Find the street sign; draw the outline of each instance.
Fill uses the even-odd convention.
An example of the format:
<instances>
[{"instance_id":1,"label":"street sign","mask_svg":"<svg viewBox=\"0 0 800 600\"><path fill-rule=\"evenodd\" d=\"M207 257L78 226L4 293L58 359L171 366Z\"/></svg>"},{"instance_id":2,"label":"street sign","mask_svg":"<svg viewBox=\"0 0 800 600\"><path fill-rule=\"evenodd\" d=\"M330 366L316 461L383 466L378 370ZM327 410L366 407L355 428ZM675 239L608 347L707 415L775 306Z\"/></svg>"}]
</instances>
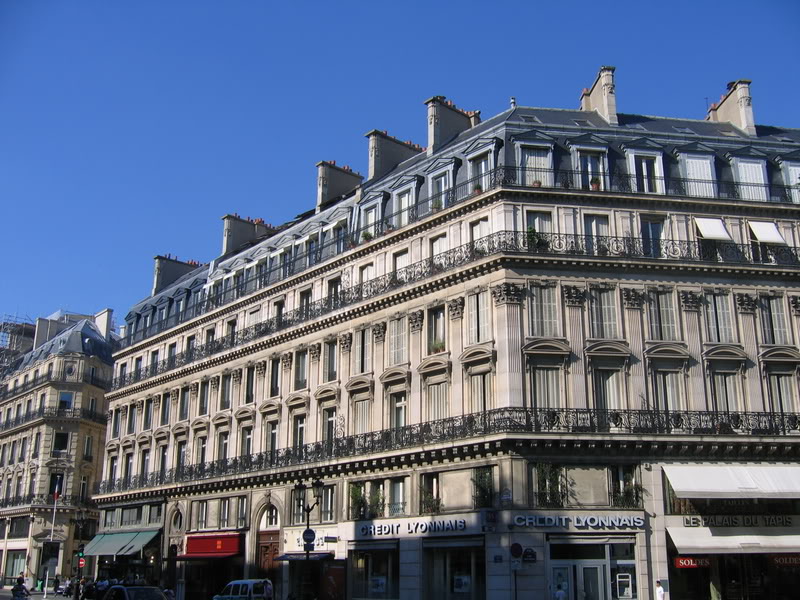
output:
<instances>
[{"instance_id":1,"label":"street sign","mask_svg":"<svg viewBox=\"0 0 800 600\"><path fill-rule=\"evenodd\" d=\"M78 564L79 568L84 568L86 564L86 559L82 557L80 559L79 557Z\"/></svg>"},{"instance_id":2,"label":"street sign","mask_svg":"<svg viewBox=\"0 0 800 600\"><path fill-rule=\"evenodd\" d=\"M308 528L303 531L302 536L303 541L307 544L311 544L315 541L316 537L315 530Z\"/></svg>"},{"instance_id":3,"label":"street sign","mask_svg":"<svg viewBox=\"0 0 800 600\"><path fill-rule=\"evenodd\" d=\"M523 547L518 543L513 543L510 547L510 553L513 558L521 558L523 555Z\"/></svg>"},{"instance_id":4,"label":"street sign","mask_svg":"<svg viewBox=\"0 0 800 600\"><path fill-rule=\"evenodd\" d=\"M523 562L533 562L533 563L537 562L537 557L536 553L534 549L529 547L526 547L523 552L522 557Z\"/></svg>"},{"instance_id":5,"label":"street sign","mask_svg":"<svg viewBox=\"0 0 800 600\"><path fill-rule=\"evenodd\" d=\"M510 561L510 567L512 571L521 570L522 568L522 560L519 558L512 558Z\"/></svg>"},{"instance_id":6,"label":"street sign","mask_svg":"<svg viewBox=\"0 0 800 600\"><path fill-rule=\"evenodd\" d=\"M311 543L305 543L304 546L304 551L307 552L312 552L315 550L313 542Z\"/></svg>"}]
</instances>

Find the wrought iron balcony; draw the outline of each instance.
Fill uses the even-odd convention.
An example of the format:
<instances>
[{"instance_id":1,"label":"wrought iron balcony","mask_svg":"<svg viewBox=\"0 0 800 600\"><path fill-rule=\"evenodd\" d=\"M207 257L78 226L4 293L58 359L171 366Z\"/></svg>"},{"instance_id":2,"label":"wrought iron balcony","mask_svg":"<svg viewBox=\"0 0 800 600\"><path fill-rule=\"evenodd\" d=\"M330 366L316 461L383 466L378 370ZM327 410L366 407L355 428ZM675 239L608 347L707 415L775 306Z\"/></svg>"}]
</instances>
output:
<instances>
[{"instance_id":1,"label":"wrought iron balcony","mask_svg":"<svg viewBox=\"0 0 800 600\"><path fill-rule=\"evenodd\" d=\"M640 509L643 505L643 491L641 486L636 485L621 489L617 488L610 491L609 496L610 505L613 507L631 509Z\"/></svg>"},{"instance_id":2,"label":"wrought iron balcony","mask_svg":"<svg viewBox=\"0 0 800 600\"><path fill-rule=\"evenodd\" d=\"M390 502L387 504L388 512L388 516L401 516L406 514L406 502L402 501L398 502Z\"/></svg>"},{"instance_id":3,"label":"wrought iron balcony","mask_svg":"<svg viewBox=\"0 0 800 600\"><path fill-rule=\"evenodd\" d=\"M561 508L566 505L567 495L566 491L562 489L553 489L555 490L533 492L533 503L535 507L542 508Z\"/></svg>"},{"instance_id":4,"label":"wrought iron balcony","mask_svg":"<svg viewBox=\"0 0 800 600\"><path fill-rule=\"evenodd\" d=\"M194 482L207 479L259 472L276 468L286 468L338 459L344 459L496 434L590 433L611 435L620 434L640 434L648 436L700 435L715 436L800 436L800 413L716 412L688 411L570 409L550 409L500 408L477 413L338 438L239 457L189 465L144 475L101 481L95 490L102 494Z\"/></svg>"},{"instance_id":5,"label":"wrought iron balcony","mask_svg":"<svg viewBox=\"0 0 800 600\"><path fill-rule=\"evenodd\" d=\"M29 495L14 496L0 500L0 508L12 507L29 505L38 506L53 506L55 502L54 498L52 494L27 494ZM68 506L94 508L95 504L89 498L83 498L79 495L64 495L59 497L58 502L58 506Z\"/></svg>"},{"instance_id":6,"label":"wrought iron balcony","mask_svg":"<svg viewBox=\"0 0 800 600\"><path fill-rule=\"evenodd\" d=\"M201 345L123 376L114 379L112 389L118 389L222 353L304 323L317 320L326 315L399 288L414 284L443 273L459 269L468 264L499 254L522 255L543 255L630 260L746 264L800 265L800 248L759 244L755 250L752 245L710 241L656 240L631 237L596 236L573 234L554 234L513 231L501 231L422 260L403 268L339 290L335 295L326 297L302 307L253 325L232 335Z\"/></svg>"},{"instance_id":7,"label":"wrought iron balcony","mask_svg":"<svg viewBox=\"0 0 800 600\"><path fill-rule=\"evenodd\" d=\"M25 413L17 417L0 422L0 432L15 428L41 418L86 419L98 423L105 424L107 420L107 416L98 412L85 409L77 408L64 409L55 407L43 407Z\"/></svg>"},{"instance_id":8,"label":"wrought iron balcony","mask_svg":"<svg viewBox=\"0 0 800 600\"><path fill-rule=\"evenodd\" d=\"M46 383L85 383L99 387L105 390L110 389L110 381L92 374L88 371L81 374L76 374L69 375L63 372L55 373L44 373L21 384L13 387L8 387L8 385L0 390L0 401L8 399L25 393L37 387Z\"/></svg>"}]
</instances>

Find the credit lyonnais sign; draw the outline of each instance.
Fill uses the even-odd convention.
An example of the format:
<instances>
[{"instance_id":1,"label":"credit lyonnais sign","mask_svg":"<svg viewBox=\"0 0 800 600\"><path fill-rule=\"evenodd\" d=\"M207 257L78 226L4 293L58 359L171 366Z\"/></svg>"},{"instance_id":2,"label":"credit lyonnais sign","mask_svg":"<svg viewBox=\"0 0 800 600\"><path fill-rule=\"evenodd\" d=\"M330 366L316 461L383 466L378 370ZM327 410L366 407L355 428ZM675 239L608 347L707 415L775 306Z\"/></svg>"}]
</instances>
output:
<instances>
[{"instance_id":1,"label":"credit lyonnais sign","mask_svg":"<svg viewBox=\"0 0 800 600\"><path fill-rule=\"evenodd\" d=\"M518 514L514 516L512 522L516 527L553 528L567 528L571 526L580 529L606 529L629 528L643 528L645 523L643 516L595 515L554 515L550 516Z\"/></svg>"},{"instance_id":2,"label":"credit lyonnais sign","mask_svg":"<svg viewBox=\"0 0 800 600\"><path fill-rule=\"evenodd\" d=\"M794 525L793 517L786 515L721 515L717 516L684 516L683 523L685 527L790 527Z\"/></svg>"}]
</instances>

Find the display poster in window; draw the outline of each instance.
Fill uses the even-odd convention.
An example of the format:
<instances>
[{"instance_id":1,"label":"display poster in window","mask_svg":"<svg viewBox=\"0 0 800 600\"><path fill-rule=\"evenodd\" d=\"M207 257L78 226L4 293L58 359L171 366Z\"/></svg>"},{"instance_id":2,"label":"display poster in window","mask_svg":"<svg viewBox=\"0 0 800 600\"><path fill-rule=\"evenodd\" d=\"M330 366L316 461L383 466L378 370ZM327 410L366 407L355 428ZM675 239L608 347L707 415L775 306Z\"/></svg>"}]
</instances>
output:
<instances>
[{"instance_id":1,"label":"display poster in window","mask_svg":"<svg viewBox=\"0 0 800 600\"><path fill-rule=\"evenodd\" d=\"M372 576L370 579L370 594L382 594L386 593L386 576Z\"/></svg>"},{"instance_id":2,"label":"display poster in window","mask_svg":"<svg viewBox=\"0 0 800 600\"><path fill-rule=\"evenodd\" d=\"M567 567L554 567L552 572L553 576L552 581L552 589L554 593L559 588L565 592L566 598L570 598L569 583L569 571Z\"/></svg>"},{"instance_id":3,"label":"display poster in window","mask_svg":"<svg viewBox=\"0 0 800 600\"><path fill-rule=\"evenodd\" d=\"M452 593L471 593L471 575L453 575L453 582Z\"/></svg>"},{"instance_id":4,"label":"display poster in window","mask_svg":"<svg viewBox=\"0 0 800 600\"><path fill-rule=\"evenodd\" d=\"M617 598L633 598L632 578L630 574L626 573L618 573L616 576Z\"/></svg>"}]
</instances>

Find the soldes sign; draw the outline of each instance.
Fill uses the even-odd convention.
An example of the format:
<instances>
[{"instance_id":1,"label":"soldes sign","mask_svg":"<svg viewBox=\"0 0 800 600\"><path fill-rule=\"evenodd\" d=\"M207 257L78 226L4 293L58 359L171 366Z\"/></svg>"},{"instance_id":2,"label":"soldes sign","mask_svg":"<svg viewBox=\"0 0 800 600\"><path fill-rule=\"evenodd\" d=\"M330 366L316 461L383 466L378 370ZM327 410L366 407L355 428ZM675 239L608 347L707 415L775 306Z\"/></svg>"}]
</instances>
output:
<instances>
[{"instance_id":1,"label":"soldes sign","mask_svg":"<svg viewBox=\"0 0 800 600\"><path fill-rule=\"evenodd\" d=\"M710 559L699 557L677 557L673 559L675 568L701 568L710 567Z\"/></svg>"}]
</instances>

